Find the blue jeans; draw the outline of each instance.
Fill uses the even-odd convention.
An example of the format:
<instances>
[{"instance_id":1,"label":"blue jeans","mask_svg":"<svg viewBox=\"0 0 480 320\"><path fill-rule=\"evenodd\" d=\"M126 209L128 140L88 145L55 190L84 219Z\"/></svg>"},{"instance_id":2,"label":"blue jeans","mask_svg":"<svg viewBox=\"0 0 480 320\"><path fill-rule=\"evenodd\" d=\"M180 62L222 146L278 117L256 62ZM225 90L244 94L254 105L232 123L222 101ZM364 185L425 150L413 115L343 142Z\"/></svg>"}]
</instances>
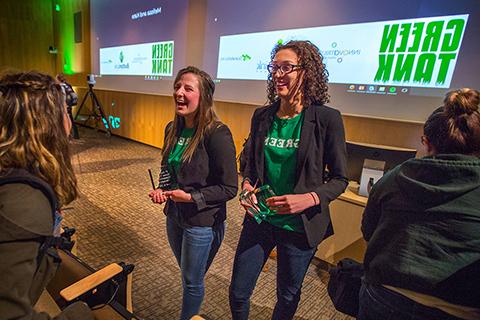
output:
<instances>
[{"instance_id":1,"label":"blue jeans","mask_svg":"<svg viewBox=\"0 0 480 320\"><path fill-rule=\"evenodd\" d=\"M223 240L225 227L224 223L214 227L208 227L186 226L180 222L174 217L167 215L167 230L168 240L180 268L182 280L183 289L182 310L180 319L186 320L199 313L204 296L204 277L214 258Z\"/></svg>"},{"instance_id":2,"label":"blue jeans","mask_svg":"<svg viewBox=\"0 0 480 320\"><path fill-rule=\"evenodd\" d=\"M359 312L357 316L357 320L379 320L377 319L387 320L461 320L458 318L450 315L438 309L425 306L414 301L398 293L379 285L374 285L363 282L359 296Z\"/></svg>"},{"instance_id":3,"label":"blue jeans","mask_svg":"<svg viewBox=\"0 0 480 320\"><path fill-rule=\"evenodd\" d=\"M248 319L250 304L250 299L261 271L270 253L275 246L277 247L277 302L273 312L272 319L292 319L296 311L300 298L302 284L310 263L317 248L310 248L304 234L289 231L278 228L266 222L258 224L251 218L246 217L237 248L234 262L232 278L229 292L230 306L233 319Z\"/></svg>"}]
</instances>

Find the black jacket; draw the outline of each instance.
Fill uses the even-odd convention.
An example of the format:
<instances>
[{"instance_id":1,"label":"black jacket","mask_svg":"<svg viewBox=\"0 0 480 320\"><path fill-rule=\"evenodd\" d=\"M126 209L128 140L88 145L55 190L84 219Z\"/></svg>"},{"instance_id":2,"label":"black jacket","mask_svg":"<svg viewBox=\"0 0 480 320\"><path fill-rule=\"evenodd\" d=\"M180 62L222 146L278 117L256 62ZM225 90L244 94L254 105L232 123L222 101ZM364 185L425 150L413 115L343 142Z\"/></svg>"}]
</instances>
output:
<instances>
[{"instance_id":1,"label":"black jacket","mask_svg":"<svg viewBox=\"0 0 480 320\"><path fill-rule=\"evenodd\" d=\"M338 197L345 189L348 183L346 176L346 153L344 127L340 113L334 109L323 105L306 107L297 156L294 192L296 194L311 192L316 192L320 200L320 205L312 207L301 213L308 242L311 247L317 246L324 238L333 234L328 206L330 202ZM280 103L275 104L257 109L252 117L251 128L251 147L244 150L248 152L246 156L247 161L244 176L252 181L252 185L258 178L258 186L265 182L264 142ZM325 167L328 167L328 177L326 177Z\"/></svg>"},{"instance_id":2,"label":"black jacket","mask_svg":"<svg viewBox=\"0 0 480 320\"><path fill-rule=\"evenodd\" d=\"M193 154L191 161L182 163L177 173L177 180L180 189L192 194L193 203L178 203L168 200L164 210L165 214L176 214L183 224L191 226L214 226L226 220L226 202L236 196L238 189L238 178L236 168L236 153L231 133L228 127L219 122L217 126L207 133ZM172 124L171 122L166 126L165 137ZM167 163L168 157L162 158L162 165ZM165 154L169 155L169 150Z\"/></svg>"}]
</instances>

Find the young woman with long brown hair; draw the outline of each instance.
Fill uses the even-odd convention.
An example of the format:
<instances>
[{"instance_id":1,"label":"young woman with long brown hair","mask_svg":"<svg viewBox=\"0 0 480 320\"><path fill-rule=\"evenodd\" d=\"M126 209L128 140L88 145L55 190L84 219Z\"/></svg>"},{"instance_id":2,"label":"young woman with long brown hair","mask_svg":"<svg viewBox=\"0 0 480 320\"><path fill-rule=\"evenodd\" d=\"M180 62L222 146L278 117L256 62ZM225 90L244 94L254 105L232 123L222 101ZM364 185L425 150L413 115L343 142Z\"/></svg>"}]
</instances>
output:
<instances>
[{"instance_id":1,"label":"young woman with long brown hair","mask_svg":"<svg viewBox=\"0 0 480 320\"><path fill-rule=\"evenodd\" d=\"M162 165L169 167L171 177L170 186L174 190L155 189L149 195L155 203L166 203L164 211L167 216L167 232L169 243L180 267L183 287L183 295L181 319L189 319L199 312L204 296L204 277L223 240L226 215L226 201L235 197L238 187L236 167L235 148L230 130L218 120L213 108L214 83L209 75L195 67L188 67L179 71L174 82L175 118L166 126Z\"/></svg>"},{"instance_id":2,"label":"young woman with long brown hair","mask_svg":"<svg viewBox=\"0 0 480 320\"><path fill-rule=\"evenodd\" d=\"M74 200L77 195L77 183L70 160L68 137L71 126L64 95L58 82L48 75L35 72L7 74L0 78L0 274L0 313L2 319L49 319L48 315L35 312L33 306L56 271L59 261L55 248L48 245L47 239L52 238L60 220L59 209ZM85 303L75 303L63 311L57 319L94 319Z\"/></svg>"}]
</instances>

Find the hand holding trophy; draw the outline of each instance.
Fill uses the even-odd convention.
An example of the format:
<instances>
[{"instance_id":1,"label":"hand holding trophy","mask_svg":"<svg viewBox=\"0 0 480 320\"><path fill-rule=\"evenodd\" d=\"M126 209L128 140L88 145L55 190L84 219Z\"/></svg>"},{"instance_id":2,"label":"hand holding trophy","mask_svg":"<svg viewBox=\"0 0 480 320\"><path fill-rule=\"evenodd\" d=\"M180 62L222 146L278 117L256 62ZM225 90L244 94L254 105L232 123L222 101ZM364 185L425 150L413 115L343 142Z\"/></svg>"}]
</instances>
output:
<instances>
[{"instance_id":1,"label":"hand holding trophy","mask_svg":"<svg viewBox=\"0 0 480 320\"><path fill-rule=\"evenodd\" d=\"M267 216L275 213L275 211L270 209L266 203L266 199L267 199L276 195L269 185L263 185L263 186L249 190L245 189L241 192L239 196L241 202L245 204L245 208L253 217L259 225Z\"/></svg>"},{"instance_id":2,"label":"hand holding trophy","mask_svg":"<svg viewBox=\"0 0 480 320\"><path fill-rule=\"evenodd\" d=\"M173 190L178 189L178 184L176 180L176 176L173 169L170 165L166 164L161 166L160 170L158 188L155 185L154 181L153 176L150 169L148 170L153 190L149 192L149 196L154 203L162 204L168 200L169 196L165 191Z\"/></svg>"}]
</instances>

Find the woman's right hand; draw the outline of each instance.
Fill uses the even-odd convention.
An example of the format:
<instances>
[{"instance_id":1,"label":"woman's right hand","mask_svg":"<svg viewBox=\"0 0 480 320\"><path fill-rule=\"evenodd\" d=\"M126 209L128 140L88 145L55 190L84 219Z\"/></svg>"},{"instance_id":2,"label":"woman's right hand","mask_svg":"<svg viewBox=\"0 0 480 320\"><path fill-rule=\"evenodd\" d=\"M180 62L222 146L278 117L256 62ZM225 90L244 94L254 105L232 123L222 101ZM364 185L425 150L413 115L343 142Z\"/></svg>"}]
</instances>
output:
<instances>
[{"instance_id":1,"label":"woman's right hand","mask_svg":"<svg viewBox=\"0 0 480 320\"><path fill-rule=\"evenodd\" d=\"M238 199L240 200L240 204L243 206L245 210L249 215L253 217L253 215L249 209L251 209L249 208L255 209L252 205L244 200L243 201L241 197ZM242 191L241 194L245 194L246 193L254 190L254 188L250 183L248 180L245 180L242 187ZM252 193L250 196L254 204L257 204L257 200L255 194Z\"/></svg>"},{"instance_id":2,"label":"woman's right hand","mask_svg":"<svg viewBox=\"0 0 480 320\"><path fill-rule=\"evenodd\" d=\"M157 189L150 191L149 194L148 194L154 204L155 203L162 204L168 200L168 198L164 193L162 189Z\"/></svg>"}]
</instances>

